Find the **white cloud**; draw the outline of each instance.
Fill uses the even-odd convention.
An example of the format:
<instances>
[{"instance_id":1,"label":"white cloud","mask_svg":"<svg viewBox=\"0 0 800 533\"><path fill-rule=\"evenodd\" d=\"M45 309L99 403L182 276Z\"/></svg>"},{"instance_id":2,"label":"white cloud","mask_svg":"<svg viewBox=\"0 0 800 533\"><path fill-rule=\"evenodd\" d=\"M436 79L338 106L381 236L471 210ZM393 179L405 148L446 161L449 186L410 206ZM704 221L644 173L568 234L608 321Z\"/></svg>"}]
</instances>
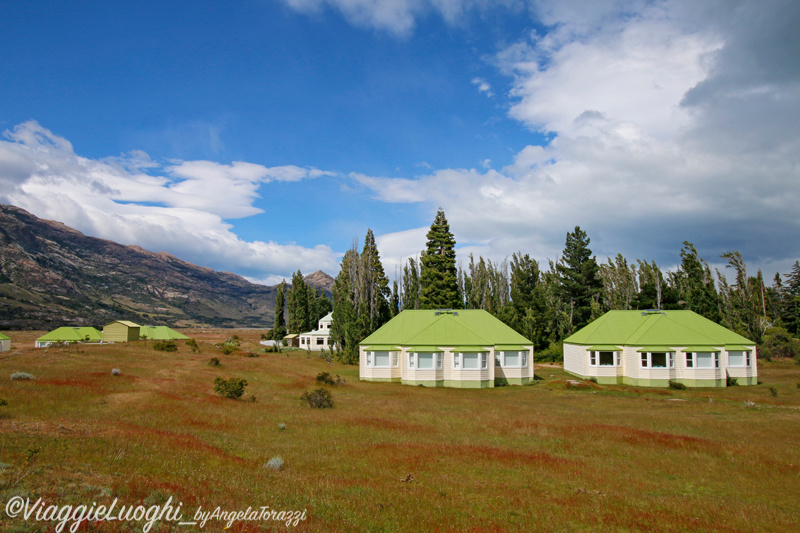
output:
<instances>
[{"instance_id":1,"label":"white cloud","mask_svg":"<svg viewBox=\"0 0 800 533\"><path fill-rule=\"evenodd\" d=\"M493 92L490 84L484 78L476 77L471 80L471 83L477 87L478 91L485 94L489 97L494 97L494 92Z\"/></svg>"},{"instance_id":2,"label":"white cloud","mask_svg":"<svg viewBox=\"0 0 800 533\"><path fill-rule=\"evenodd\" d=\"M356 175L358 182L374 191L377 198L389 202L420 202L443 207L465 255L470 250L499 260L519 249L540 258L555 257L563 247L565 234L578 224L590 234L594 251L601 257L621 252L630 258L652 258L666 264L676 260L683 240L692 240L710 261L725 250L740 250L751 264L785 271L800 254L800 172L800 62L800 38L794 30L800 22L800 3L714 2L697 7L681 2L540 2L538 10L552 31L511 46L498 55L498 69L515 77L510 115L533 129L554 134L548 146L527 146L501 172L470 169L446 169L412 179L382 179Z\"/></svg>"},{"instance_id":3,"label":"white cloud","mask_svg":"<svg viewBox=\"0 0 800 533\"><path fill-rule=\"evenodd\" d=\"M320 245L309 248L293 244L240 240L224 219L245 217L262 212L252 204L262 185L274 181L295 181L333 174L315 169L290 166L270 168L249 163L237 162L227 165L206 161L176 161L167 166L163 175L145 174L142 169L154 169L157 165L142 151L118 158L92 160L76 155L69 142L31 120L5 132L6 141L0 141L0 180L4 185L0 201L22 207L40 217L58 220L87 234L156 251L165 250L186 260L220 269L261 272L257 277L266 279L297 270L312 271L320 268L335 271L338 262L329 246Z\"/></svg>"}]
</instances>

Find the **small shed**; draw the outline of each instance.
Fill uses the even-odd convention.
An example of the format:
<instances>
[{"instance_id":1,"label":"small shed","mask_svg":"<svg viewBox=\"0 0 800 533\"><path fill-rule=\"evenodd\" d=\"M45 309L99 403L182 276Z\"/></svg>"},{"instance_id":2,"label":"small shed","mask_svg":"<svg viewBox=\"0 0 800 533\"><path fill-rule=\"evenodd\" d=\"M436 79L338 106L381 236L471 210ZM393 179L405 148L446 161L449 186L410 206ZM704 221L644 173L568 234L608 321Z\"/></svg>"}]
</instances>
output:
<instances>
[{"instance_id":1,"label":"small shed","mask_svg":"<svg viewBox=\"0 0 800 533\"><path fill-rule=\"evenodd\" d=\"M114 321L104 326L103 331L103 342L123 342L138 341L140 336L140 327L139 325L129 321Z\"/></svg>"},{"instance_id":2,"label":"small shed","mask_svg":"<svg viewBox=\"0 0 800 533\"><path fill-rule=\"evenodd\" d=\"M10 351L11 342L10 338L4 334L0 333L0 352Z\"/></svg>"},{"instance_id":3,"label":"small shed","mask_svg":"<svg viewBox=\"0 0 800 533\"><path fill-rule=\"evenodd\" d=\"M35 340L35 348L45 348L58 343L100 343L103 339L102 333L94 327L61 327L49 332Z\"/></svg>"},{"instance_id":4,"label":"small shed","mask_svg":"<svg viewBox=\"0 0 800 533\"><path fill-rule=\"evenodd\" d=\"M187 340L190 338L166 326L140 326L139 331L140 339L155 340Z\"/></svg>"},{"instance_id":5,"label":"small shed","mask_svg":"<svg viewBox=\"0 0 800 533\"><path fill-rule=\"evenodd\" d=\"M299 338L300 338L299 334L290 334L283 337L283 341L284 341L286 346L293 347L299 347Z\"/></svg>"}]
</instances>

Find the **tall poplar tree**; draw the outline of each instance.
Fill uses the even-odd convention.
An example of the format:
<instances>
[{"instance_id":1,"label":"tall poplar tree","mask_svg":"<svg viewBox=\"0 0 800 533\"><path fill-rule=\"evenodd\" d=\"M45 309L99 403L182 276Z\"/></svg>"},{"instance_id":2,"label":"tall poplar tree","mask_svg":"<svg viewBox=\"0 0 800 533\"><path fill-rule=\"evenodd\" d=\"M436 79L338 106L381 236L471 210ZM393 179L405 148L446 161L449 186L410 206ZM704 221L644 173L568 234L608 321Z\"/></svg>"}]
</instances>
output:
<instances>
[{"instance_id":1,"label":"tall poplar tree","mask_svg":"<svg viewBox=\"0 0 800 533\"><path fill-rule=\"evenodd\" d=\"M372 230L368 229L360 259L361 263L360 268L360 278L362 298L359 315L363 325L362 328L365 335L369 335L390 319L388 279L383 268Z\"/></svg>"},{"instance_id":2,"label":"tall poplar tree","mask_svg":"<svg viewBox=\"0 0 800 533\"><path fill-rule=\"evenodd\" d=\"M459 295L457 277L455 245L455 240L443 211L440 207L427 235L427 244L421 258L420 286L421 286L420 309L428 309L461 308L461 299Z\"/></svg>"},{"instance_id":3,"label":"tall poplar tree","mask_svg":"<svg viewBox=\"0 0 800 533\"><path fill-rule=\"evenodd\" d=\"M419 263L413 257L408 259L408 263L404 266L402 284L402 310L412 310L419 309L420 299L420 282Z\"/></svg>"},{"instance_id":4,"label":"tall poplar tree","mask_svg":"<svg viewBox=\"0 0 800 533\"><path fill-rule=\"evenodd\" d=\"M332 290L333 300L333 307L331 331L332 340L337 350L339 360L346 364L355 364L358 360L358 344L364 337L362 327L362 323L359 319L358 312L361 302L360 275L360 258L355 244L343 255L339 273L335 279Z\"/></svg>"},{"instance_id":5,"label":"tall poplar tree","mask_svg":"<svg viewBox=\"0 0 800 533\"><path fill-rule=\"evenodd\" d=\"M309 331L314 328L315 322L312 316L313 296L311 288L305 283L302 273L298 270L292 277L292 286L287 295L288 325L288 331L291 333L300 333Z\"/></svg>"},{"instance_id":6,"label":"tall poplar tree","mask_svg":"<svg viewBox=\"0 0 800 533\"><path fill-rule=\"evenodd\" d=\"M707 263L699 257L697 250L691 242L684 241L684 247L681 251L682 262L675 276L676 285L684 308L691 310L715 322L720 323L720 315L718 305L718 297L713 276Z\"/></svg>"},{"instance_id":7,"label":"tall poplar tree","mask_svg":"<svg viewBox=\"0 0 800 533\"><path fill-rule=\"evenodd\" d=\"M274 316L274 322L272 330L272 340L281 340L286 334L286 325L284 313L285 311L285 298L286 284L284 279L278 286L275 303Z\"/></svg>"}]
</instances>

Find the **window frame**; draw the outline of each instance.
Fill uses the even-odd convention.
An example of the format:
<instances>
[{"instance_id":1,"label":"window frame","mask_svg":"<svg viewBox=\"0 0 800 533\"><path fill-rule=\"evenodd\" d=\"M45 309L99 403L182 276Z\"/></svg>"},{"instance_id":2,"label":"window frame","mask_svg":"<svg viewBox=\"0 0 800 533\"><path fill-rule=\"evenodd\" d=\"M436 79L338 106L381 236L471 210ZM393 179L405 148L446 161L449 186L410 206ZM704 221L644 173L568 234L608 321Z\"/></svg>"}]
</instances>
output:
<instances>
[{"instance_id":1,"label":"window frame","mask_svg":"<svg viewBox=\"0 0 800 533\"><path fill-rule=\"evenodd\" d=\"M716 351L710 351L706 352L686 352L686 368L694 370L715 370L720 368L720 354ZM700 354L712 354L711 366L699 366L697 355Z\"/></svg>"},{"instance_id":2,"label":"window frame","mask_svg":"<svg viewBox=\"0 0 800 533\"><path fill-rule=\"evenodd\" d=\"M499 352L500 354L499 359L500 365L497 364L498 357L496 352L496 366L500 366L502 368L509 368L520 369L529 367L529 350L503 350ZM507 353L513 353L517 354L517 364L513 365L509 365L507 362Z\"/></svg>"},{"instance_id":3,"label":"window frame","mask_svg":"<svg viewBox=\"0 0 800 533\"><path fill-rule=\"evenodd\" d=\"M727 367L732 368L749 368L751 365L751 359L750 350L733 350L731 351L726 351L727 355ZM744 361L744 365L738 364L731 364L730 353L732 352L743 355Z\"/></svg>"},{"instance_id":4,"label":"window frame","mask_svg":"<svg viewBox=\"0 0 800 533\"><path fill-rule=\"evenodd\" d=\"M641 352L640 363L640 368L652 370L669 370L675 368L675 351L668 351L666 352ZM652 354L664 354L666 366L658 366L656 367L652 366Z\"/></svg>"},{"instance_id":5,"label":"window frame","mask_svg":"<svg viewBox=\"0 0 800 533\"><path fill-rule=\"evenodd\" d=\"M610 367L615 368L621 366L621 355L619 351L601 350L590 350L589 353L589 367ZM600 353L612 353L612 364L608 365L604 364L600 364Z\"/></svg>"},{"instance_id":6,"label":"window frame","mask_svg":"<svg viewBox=\"0 0 800 533\"><path fill-rule=\"evenodd\" d=\"M408 370L442 370L442 352L410 352L408 360ZM433 366L429 368L427 367L423 368L419 366L419 354L430 354L433 356L432 361Z\"/></svg>"}]
</instances>

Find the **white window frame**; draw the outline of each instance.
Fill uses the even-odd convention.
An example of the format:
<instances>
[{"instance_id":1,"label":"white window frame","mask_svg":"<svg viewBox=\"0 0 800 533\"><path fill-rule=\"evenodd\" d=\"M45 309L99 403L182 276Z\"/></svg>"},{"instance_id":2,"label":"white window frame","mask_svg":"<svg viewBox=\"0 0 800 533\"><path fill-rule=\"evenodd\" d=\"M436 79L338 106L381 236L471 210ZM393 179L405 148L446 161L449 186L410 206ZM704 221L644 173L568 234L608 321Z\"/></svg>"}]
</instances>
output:
<instances>
[{"instance_id":1,"label":"white window frame","mask_svg":"<svg viewBox=\"0 0 800 533\"><path fill-rule=\"evenodd\" d=\"M375 351L371 351L370 353L372 356L373 368L387 369L392 367L393 357L394 352L386 351L381 351L389 354L389 360L387 365L377 365L377 358L375 355Z\"/></svg>"},{"instance_id":2,"label":"white window frame","mask_svg":"<svg viewBox=\"0 0 800 533\"><path fill-rule=\"evenodd\" d=\"M728 367L733 368L749 368L751 365L751 355L749 350L733 350L731 351L727 351L727 357ZM744 355L745 365L735 365L731 364L730 356L731 352L739 354L740 353Z\"/></svg>"},{"instance_id":3,"label":"white window frame","mask_svg":"<svg viewBox=\"0 0 800 533\"><path fill-rule=\"evenodd\" d=\"M594 351L589 351L589 367L620 367L620 351L600 350L596 350ZM613 364L609 365L604 365L600 364L600 353L603 352L612 353Z\"/></svg>"},{"instance_id":4,"label":"white window frame","mask_svg":"<svg viewBox=\"0 0 800 533\"><path fill-rule=\"evenodd\" d=\"M412 370L442 370L442 352L413 352L409 354L409 363L408 368ZM419 353L423 353L427 354L429 353L433 355L433 368L420 368L418 358Z\"/></svg>"},{"instance_id":5,"label":"white window frame","mask_svg":"<svg viewBox=\"0 0 800 533\"><path fill-rule=\"evenodd\" d=\"M708 370L719 369L720 359L719 352L713 351L707 352L686 352L686 368L694 370ZM702 367L698 366L697 353L712 354L712 366L704 366Z\"/></svg>"},{"instance_id":6,"label":"white window frame","mask_svg":"<svg viewBox=\"0 0 800 533\"><path fill-rule=\"evenodd\" d=\"M508 351L501 351L501 368L528 368L528 360L529 350L510 350ZM507 353L513 353L517 354L518 359L518 363L514 365L509 365L507 362Z\"/></svg>"},{"instance_id":7,"label":"white window frame","mask_svg":"<svg viewBox=\"0 0 800 533\"><path fill-rule=\"evenodd\" d=\"M457 352L453 354L453 369L460 370L487 370L488 368L489 352ZM478 356L477 360L478 366L474 368L468 368L465 366L464 357L466 355L470 355L473 354L477 354Z\"/></svg>"},{"instance_id":8,"label":"white window frame","mask_svg":"<svg viewBox=\"0 0 800 533\"><path fill-rule=\"evenodd\" d=\"M653 369L657 370L666 369L674 369L675 355L675 351L669 351L665 352L641 352L640 363L640 368ZM666 354L666 367L652 367L652 353Z\"/></svg>"}]
</instances>

